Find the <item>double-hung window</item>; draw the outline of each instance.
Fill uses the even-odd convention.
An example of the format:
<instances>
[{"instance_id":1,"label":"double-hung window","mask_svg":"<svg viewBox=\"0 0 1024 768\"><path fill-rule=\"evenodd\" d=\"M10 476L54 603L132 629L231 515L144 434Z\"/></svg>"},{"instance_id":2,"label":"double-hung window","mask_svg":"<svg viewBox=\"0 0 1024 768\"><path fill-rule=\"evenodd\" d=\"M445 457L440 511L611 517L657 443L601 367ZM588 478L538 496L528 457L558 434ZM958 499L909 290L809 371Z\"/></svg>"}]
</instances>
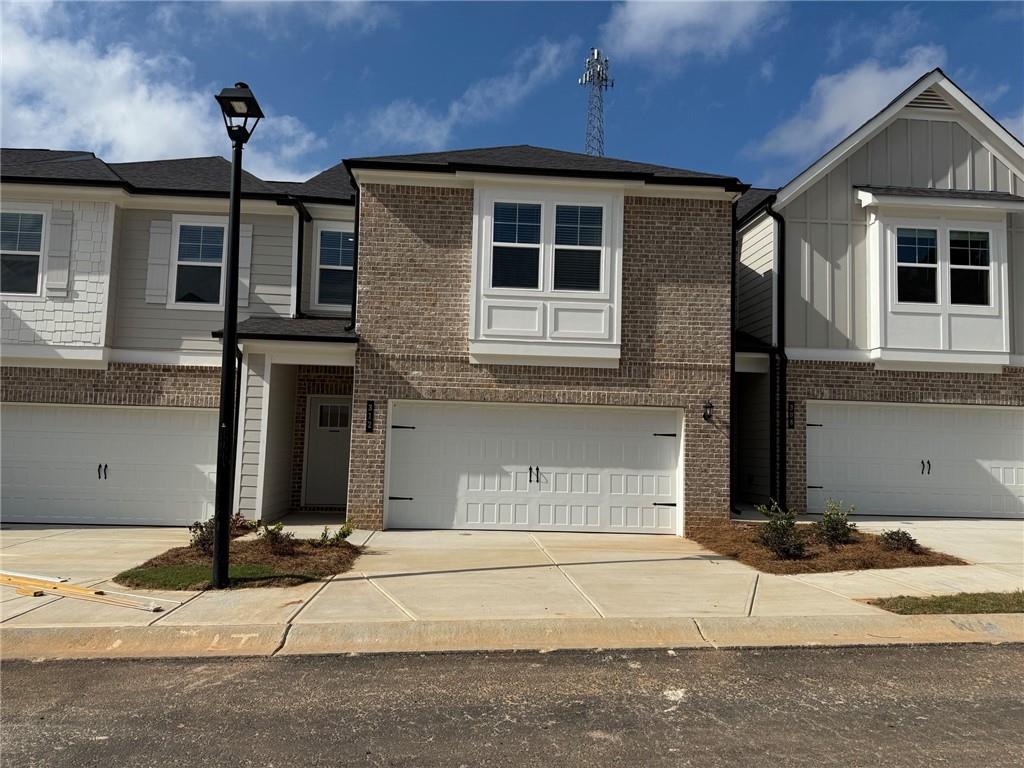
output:
<instances>
[{"instance_id":1,"label":"double-hung window","mask_svg":"<svg viewBox=\"0 0 1024 768\"><path fill-rule=\"evenodd\" d=\"M951 304L964 305L986 306L990 304L991 265L990 254L990 234L986 231L949 230L949 258L950 272L949 279Z\"/></svg>"},{"instance_id":2,"label":"double-hung window","mask_svg":"<svg viewBox=\"0 0 1024 768\"><path fill-rule=\"evenodd\" d=\"M39 295L41 288L41 276L43 257L44 214L40 212L27 212L5 211L0 214L0 293L8 294Z\"/></svg>"},{"instance_id":3,"label":"double-hung window","mask_svg":"<svg viewBox=\"0 0 1024 768\"><path fill-rule=\"evenodd\" d=\"M219 306L223 293L223 266L225 254L225 228L221 225L192 223L181 223L178 227L173 269L174 281L173 300L174 304Z\"/></svg>"},{"instance_id":4,"label":"double-hung window","mask_svg":"<svg viewBox=\"0 0 1024 768\"><path fill-rule=\"evenodd\" d=\"M553 290L590 291L601 291L603 232L603 210L600 206L556 205L555 212Z\"/></svg>"},{"instance_id":5,"label":"double-hung window","mask_svg":"<svg viewBox=\"0 0 1024 768\"><path fill-rule=\"evenodd\" d=\"M897 300L901 303L921 303L934 304L938 302L938 234L936 230L899 227L897 231Z\"/></svg>"},{"instance_id":6,"label":"double-hung window","mask_svg":"<svg viewBox=\"0 0 1024 768\"><path fill-rule=\"evenodd\" d=\"M493 230L491 276L491 288L536 289L540 288L540 269L542 205L533 203L495 202L493 212Z\"/></svg>"},{"instance_id":7,"label":"double-hung window","mask_svg":"<svg viewBox=\"0 0 1024 768\"><path fill-rule=\"evenodd\" d=\"M353 280L354 268L355 241L353 232L331 229L319 229L317 267L315 283L314 306L333 307L351 306L353 297L354 287Z\"/></svg>"}]
</instances>

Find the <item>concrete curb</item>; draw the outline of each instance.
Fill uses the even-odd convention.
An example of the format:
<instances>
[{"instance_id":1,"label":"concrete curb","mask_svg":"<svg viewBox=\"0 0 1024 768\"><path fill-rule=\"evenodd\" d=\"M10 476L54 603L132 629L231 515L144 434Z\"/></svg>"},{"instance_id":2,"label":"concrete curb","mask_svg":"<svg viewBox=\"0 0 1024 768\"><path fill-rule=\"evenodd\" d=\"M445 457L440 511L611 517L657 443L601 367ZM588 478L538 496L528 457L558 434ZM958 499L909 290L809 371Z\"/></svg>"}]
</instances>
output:
<instances>
[{"instance_id":1,"label":"concrete curb","mask_svg":"<svg viewBox=\"0 0 1024 768\"><path fill-rule=\"evenodd\" d=\"M917 615L913 616L883 615L788 617L751 617L744 619L712 617L695 619L704 637L716 648L803 646L844 646L957 643L1024 643L1024 614L979 614L975 615Z\"/></svg>"},{"instance_id":2,"label":"concrete curb","mask_svg":"<svg viewBox=\"0 0 1024 768\"><path fill-rule=\"evenodd\" d=\"M299 655L363 653L486 651L585 649L824 647L972 643L1024 643L1024 614L992 614L984 615L658 618L638 619L566 619L319 623L264 625L109 627L0 628L0 655L4 660L25 659L144 658Z\"/></svg>"},{"instance_id":3,"label":"concrete curb","mask_svg":"<svg viewBox=\"0 0 1024 768\"><path fill-rule=\"evenodd\" d=\"M282 646L287 629L286 625L190 626L156 626L130 627L90 627L0 628L0 655L4 660L15 659L146 658L240 656L271 656Z\"/></svg>"}]
</instances>

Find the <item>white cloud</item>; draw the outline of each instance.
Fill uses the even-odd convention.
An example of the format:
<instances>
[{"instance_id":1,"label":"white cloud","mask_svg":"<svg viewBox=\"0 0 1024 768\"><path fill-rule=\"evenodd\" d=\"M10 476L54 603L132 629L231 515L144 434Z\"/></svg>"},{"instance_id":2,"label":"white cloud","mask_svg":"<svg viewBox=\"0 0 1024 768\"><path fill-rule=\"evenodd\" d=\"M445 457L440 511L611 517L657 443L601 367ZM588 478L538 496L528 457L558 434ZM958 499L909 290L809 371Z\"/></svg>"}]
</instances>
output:
<instances>
[{"instance_id":1,"label":"white cloud","mask_svg":"<svg viewBox=\"0 0 1024 768\"><path fill-rule=\"evenodd\" d=\"M945 50L937 46L921 46L908 51L901 63L888 67L873 59L862 62L847 70L834 74L820 76L813 85L808 99L795 114L770 131L766 138L746 150L754 154L803 160L819 156L828 148L844 138L876 113L910 84L932 68L942 65L945 59Z\"/></svg>"},{"instance_id":2,"label":"white cloud","mask_svg":"<svg viewBox=\"0 0 1024 768\"><path fill-rule=\"evenodd\" d=\"M770 59L762 62L759 68L759 75L763 81L769 83L773 81L776 73L776 67L774 61Z\"/></svg>"},{"instance_id":3,"label":"white cloud","mask_svg":"<svg viewBox=\"0 0 1024 768\"><path fill-rule=\"evenodd\" d=\"M613 56L650 60L657 63L678 63L692 55L718 59L735 49L747 47L756 36L772 27L782 11L782 4L761 2L651 2L633 0L615 5L609 19L602 27L603 45Z\"/></svg>"},{"instance_id":4,"label":"white cloud","mask_svg":"<svg viewBox=\"0 0 1024 768\"><path fill-rule=\"evenodd\" d=\"M362 33L368 33L396 20L397 15L393 8L382 3L359 0L336 0L309 2L302 0L222 0L207 6L212 16L230 19L233 23L242 22L255 26L264 31L284 35L290 30L285 15L295 12L303 13L306 18L331 29L343 26L350 27Z\"/></svg>"},{"instance_id":5,"label":"white cloud","mask_svg":"<svg viewBox=\"0 0 1024 768\"><path fill-rule=\"evenodd\" d=\"M226 154L230 147L212 94L216 87L194 87L191 62L177 56L145 53L123 44L102 47L90 38L78 35L55 14L5 6L2 35L3 69L0 78L0 141L6 146L89 150L111 162ZM270 115L260 126L246 152L246 168L266 179L305 179L316 171L302 158L324 142L293 116Z\"/></svg>"},{"instance_id":6,"label":"white cloud","mask_svg":"<svg viewBox=\"0 0 1024 768\"><path fill-rule=\"evenodd\" d=\"M399 99L370 112L365 122L353 122L352 127L360 133L368 145L377 148L438 150L448 145L455 131L462 126L480 123L493 119L516 108L536 90L562 73L567 65L567 54L579 45L574 38L563 42L542 41L520 52L509 73L475 82L445 108L434 109L410 99Z\"/></svg>"}]
</instances>

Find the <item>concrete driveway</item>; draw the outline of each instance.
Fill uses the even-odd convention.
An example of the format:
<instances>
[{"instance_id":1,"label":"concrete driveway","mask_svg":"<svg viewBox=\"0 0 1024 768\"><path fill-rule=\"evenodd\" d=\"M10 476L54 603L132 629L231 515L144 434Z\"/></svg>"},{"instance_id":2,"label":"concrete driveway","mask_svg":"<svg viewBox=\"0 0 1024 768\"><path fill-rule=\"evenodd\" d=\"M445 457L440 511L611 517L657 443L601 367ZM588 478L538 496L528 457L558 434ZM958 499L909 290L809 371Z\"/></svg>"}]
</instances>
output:
<instances>
[{"instance_id":1,"label":"concrete driveway","mask_svg":"<svg viewBox=\"0 0 1024 768\"><path fill-rule=\"evenodd\" d=\"M678 537L604 534L444 531L357 532L351 541L367 546L354 571L323 581L291 588L251 589L197 593L146 593L166 608L157 614L54 597L17 597L12 588L0 588L0 621L10 627L152 625L168 626L272 624L313 625L384 622L711 617L863 616L883 613L858 599L895 594L929 594L973 590L1010 591L1024 585L1024 523L999 521L924 521L902 524L923 543L977 562L973 565L793 576L766 575ZM117 573L189 539L184 529L72 527L5 525L0 532L0 565L5 570L72 578L73 582L126 591L108 580ZM301 525L294 529L299 536L315 536L323 526ZM860 523L864 530L894 526L891 522Z\"/></svg>"}]
</instances>

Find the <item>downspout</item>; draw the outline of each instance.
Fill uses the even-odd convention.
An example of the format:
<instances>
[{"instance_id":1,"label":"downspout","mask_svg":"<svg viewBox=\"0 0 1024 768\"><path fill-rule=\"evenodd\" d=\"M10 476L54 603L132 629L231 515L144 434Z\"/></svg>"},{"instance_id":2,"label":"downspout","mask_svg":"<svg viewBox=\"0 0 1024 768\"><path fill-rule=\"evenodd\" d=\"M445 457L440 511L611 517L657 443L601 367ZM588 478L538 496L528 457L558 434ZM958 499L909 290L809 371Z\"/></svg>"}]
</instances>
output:
<instances>
[{"instance_id":1,"label":"downspout","mask_svg":"<svg viewBox=\"0 0 1024 768\"><path fill-rule=\"evenodd\" d=\"M354 218L354 240L353 263L353 290L350 323L346 326L346 330L351 331L355 329L356 323L356 314L358 295L358 279L360 240L359 230L360 216L360 193L358 184L354 184L355 189L354 198L355 211Z\"/></svg>"},{"instance_id":2,"label":"downspout","mask_svg":"<svg viewBox=\"0 0 1024 768\"><path fill-rule=\"evenodd\" d=\"M768 200L766 211L774 220L777 226L776 271L777 278L775 296L776 328L775 353L778 381L776 399L773 403L773 414L776 418L776 454L771 457L777 464L778 485L776 491L778 504L783 508L787 508L787 477L788 463L787 440L788 418L788 398L787 373L788 361L785 344L785 299L786 293L785 270L786 234L784 217L772 208L776 199L774 195Z\"/></svg>"},{"instance_id":3,"label":"downspout","mask_svg":"<svg viewBox=\"0 0 1024 768\"><path fill-rule=\"evenodd\" d=\"M294 207L298 215L298 222L296 240L296 258L295 283L293 287L296 297L295 310L292 316L296 320L305 317L302 309L303 264L304 258L304 228L305 224L312 221L312 216L300 199L290 196L283 200L279 200L277 204Z\"/></svg>"},{"instance_id":4,"label":"downspout","mask_svg":"<svg viewBox=\"0 0 1024 768\"><path fill-rule=\"evenodd\" d=\"M737 391L737 382L735 369L736 361L736 332L738 325L736 294L737 256L737 233L736 222L737 197L731 205L730 312L730 324L729 341L730 345L729 366L729 455L729 508L731 513L736 513L736 459Z\"/></svg>"}]
</instances>

